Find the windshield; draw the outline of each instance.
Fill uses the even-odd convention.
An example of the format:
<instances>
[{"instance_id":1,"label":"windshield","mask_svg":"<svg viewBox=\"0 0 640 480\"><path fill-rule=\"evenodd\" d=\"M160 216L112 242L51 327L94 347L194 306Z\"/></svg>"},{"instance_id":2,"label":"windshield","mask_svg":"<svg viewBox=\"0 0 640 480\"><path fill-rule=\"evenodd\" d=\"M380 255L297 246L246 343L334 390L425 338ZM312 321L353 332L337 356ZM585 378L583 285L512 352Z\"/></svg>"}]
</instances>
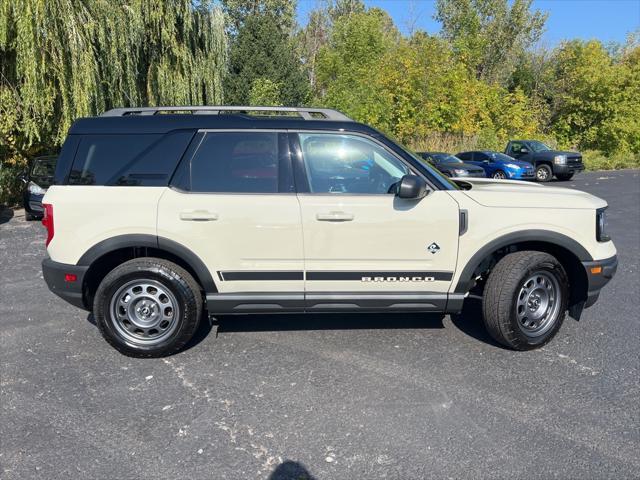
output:
<instances>
[{"instance_id":1,"label":"windshield","mask_svg":"<svg viewBox=\"0 0 640 480\"><path fill-rule=\"evenodd\" d=\"M529 144L533 152L537 152L548 151L552 150L552 148L543 143L539 141L530 141Z\"/></svg>"},{"instance_id":2,"label":"windshield","mask_svg":"<svg viewBox=\"0 0 640 480\"><path fill-rule=\"evenodd\" d=\"M462 163L464 162L457 157L453 155L436 155L435 157L437 162L440 163Z\"/></svg>"},{"instance_id":3,"label":"windshield","mask_svg":"<svg viewBox=\"0 0 640 480\"><path fill-rule=\"evenodd\" d=\"M516 160L515 159L505 154L497 152L483 152L485 153L489 156L495 161L506 162L513 162Z\"/></svg>"}]
</instances>

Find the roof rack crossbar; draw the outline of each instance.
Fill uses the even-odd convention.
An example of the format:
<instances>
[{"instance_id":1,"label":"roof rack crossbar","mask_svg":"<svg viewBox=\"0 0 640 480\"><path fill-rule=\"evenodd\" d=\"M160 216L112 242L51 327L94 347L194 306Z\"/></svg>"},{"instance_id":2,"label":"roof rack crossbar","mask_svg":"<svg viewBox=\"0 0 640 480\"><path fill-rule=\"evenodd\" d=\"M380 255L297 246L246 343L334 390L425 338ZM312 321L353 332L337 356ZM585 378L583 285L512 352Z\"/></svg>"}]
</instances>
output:
<instances>
[{"instance_id":1,"label":"roof rack crossbar","mask_svg":"<svg viewBox=\"0 0 640 480\"><path fill-rule=\"evenodd\" d=\"M195 114L217 115L223 112L290 112L297 113L302 119L309 120L353 121L353 120L337 110L322 108L290 107L256 106L163 106L159 107L141 107L119 108L112 109L105 112L100 116L108 117L141 115L145 116L150 115L155 115L162 112L191 112Z\"/></svg>"}]
</instances>

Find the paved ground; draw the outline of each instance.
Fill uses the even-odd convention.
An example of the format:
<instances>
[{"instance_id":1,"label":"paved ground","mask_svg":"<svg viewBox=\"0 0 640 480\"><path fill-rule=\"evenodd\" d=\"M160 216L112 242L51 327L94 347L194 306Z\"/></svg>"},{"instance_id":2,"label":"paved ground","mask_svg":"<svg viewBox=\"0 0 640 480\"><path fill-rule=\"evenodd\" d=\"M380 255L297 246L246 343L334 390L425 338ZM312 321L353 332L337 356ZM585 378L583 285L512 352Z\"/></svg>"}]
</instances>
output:
<instances>
[{"instance_id":1,"label":"paved ground","mask_svg":"<svg viewBox=\"0 0 640 480\"><path fill-rule=\"evenodd\" d=\"M509 352L492 344L479 326L476 310L469 307L461 318L418 315L283 316L222 318L218 332L203 333L193 348L167 359L135 360L120 355L102 340L90 317L47 292L38 266L43 253L43 228L37 223L26 223L21 213L0 215L0 416L0 477L4 479L204 479L537 478L640 478L640 325L636 306L640 291L640 171L583 174L569 184L609 200L610 228L619 250L620 267L617 276L579 323L569 319L556 339L542 350L524 353Z\"/></svg>"}]
</instances>

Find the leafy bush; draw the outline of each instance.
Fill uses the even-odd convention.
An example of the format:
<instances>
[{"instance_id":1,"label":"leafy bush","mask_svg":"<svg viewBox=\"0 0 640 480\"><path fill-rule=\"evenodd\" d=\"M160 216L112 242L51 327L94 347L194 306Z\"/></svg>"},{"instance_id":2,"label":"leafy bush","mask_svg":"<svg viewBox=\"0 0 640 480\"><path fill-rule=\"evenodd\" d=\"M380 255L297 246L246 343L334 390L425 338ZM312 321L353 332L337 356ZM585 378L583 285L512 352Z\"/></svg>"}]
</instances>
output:
<instances>
[{"instance_id":1,"label":"leafy bush","mask_svg":"<svg viewBox=\"0 0 640 480\"><path fill-rule=\"evenodd\" d=\"M616 153L609 156L606 156L603 152L595 150L588 150L583 152L583 159L586 169L591 171L598 170L612 170L632 168L640 168L640 154L628 153Z\"/></svg>"}]
</instances>

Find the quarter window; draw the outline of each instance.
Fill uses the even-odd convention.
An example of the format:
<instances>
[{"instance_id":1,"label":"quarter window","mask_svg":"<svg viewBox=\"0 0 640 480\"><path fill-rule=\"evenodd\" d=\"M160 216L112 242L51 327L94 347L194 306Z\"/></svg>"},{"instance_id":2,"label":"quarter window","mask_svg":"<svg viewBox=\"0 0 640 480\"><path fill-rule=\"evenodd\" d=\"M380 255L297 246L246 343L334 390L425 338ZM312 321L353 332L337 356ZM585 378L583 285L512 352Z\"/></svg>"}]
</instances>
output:
<instances>
[{"instance_id":1,"label":"quarter window","mask_svg":"<svg viewBox=\"0 0 640 480\"><path fill-rule=\"evenodd\" d=\"M190 190L195 192L244 193L278 193L278 180L279 176L278 167L279 149L278 132L213 132L206 134L190 163Z\"/></svg>"},{"instance_id":2,"label":"quarter window","mask_svg":"<svg viewBox=\"0 0 640 480\"><path fill-rule=\"evenodd\" d=\"M329 134L299 134L306 173L311 193L383 194L394 193L394 188L404 175L409 173L409 168L382 147L371 141L355 135Z\"/></svg>"},{"instance_id":3,"label":"quarter window","mask_svg":"<svg viewBox=\"0 0 640 480\"><path fill-rule=\"evenodd\" d=\"M147 149L159 139L161 135L87 135L82 138L69 176L69 184L76 185L105 185L118 184L119 172L126 170L142 156Z\"/></svg>"}]
</instances>

